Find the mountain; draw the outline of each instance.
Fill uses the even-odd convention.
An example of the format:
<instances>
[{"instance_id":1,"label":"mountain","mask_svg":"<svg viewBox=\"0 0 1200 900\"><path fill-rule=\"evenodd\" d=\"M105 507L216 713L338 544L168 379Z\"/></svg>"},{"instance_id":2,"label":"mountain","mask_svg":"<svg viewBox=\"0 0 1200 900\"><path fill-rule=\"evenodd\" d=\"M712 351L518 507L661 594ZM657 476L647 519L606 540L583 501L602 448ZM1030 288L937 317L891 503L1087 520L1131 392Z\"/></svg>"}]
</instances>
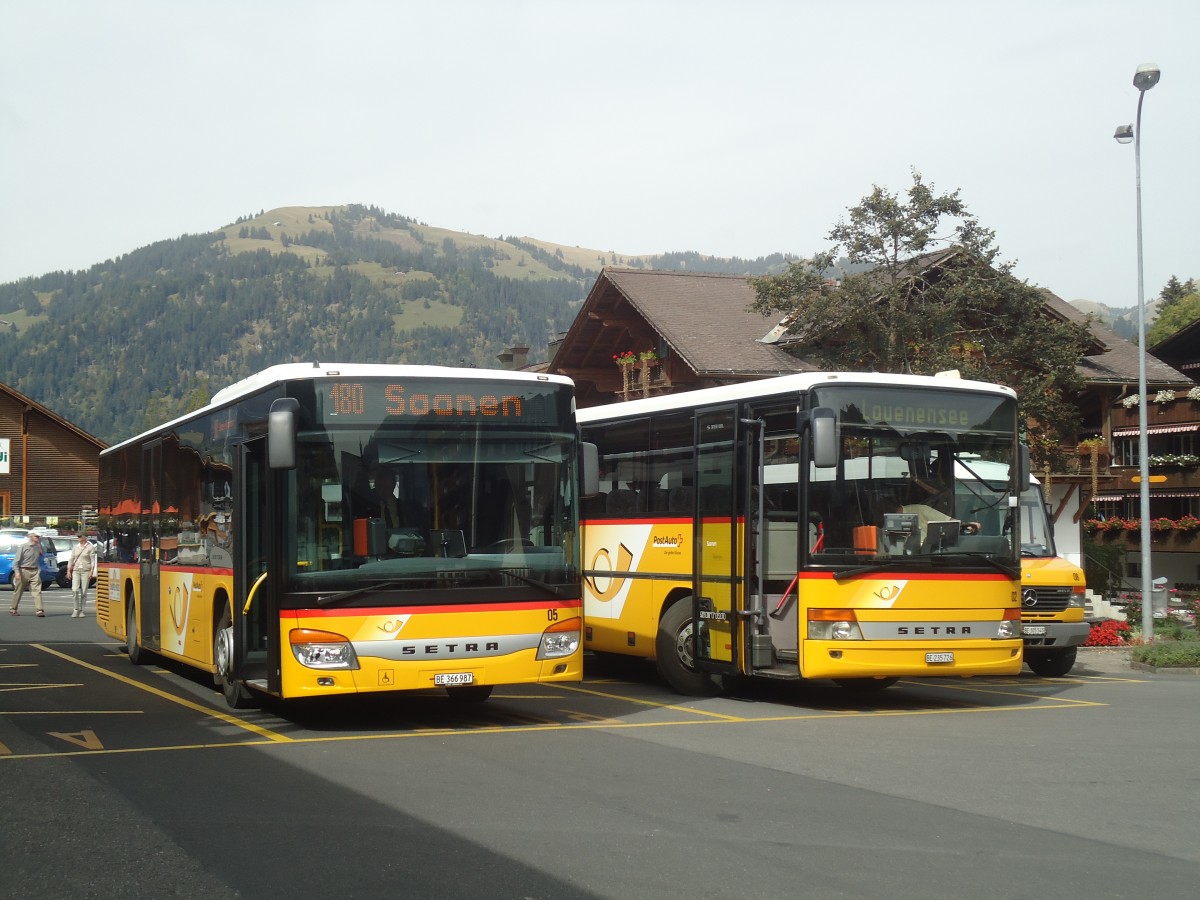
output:
<instances>
[{"instance_id":1,"label":"mountain","mask_svg":"<svg viewBox=\"0 0 1200 900\"><path fill-rule=\"evenodd\" d=\"M103 440L113 443L204 404L216 390L271 364L309 360L438 364L492 367L508 347L529 346L531 361L545 360L549 341L566 330L603 265L757 274L781 270L792 257L781 253L749 261L687 252L634 256L570 247L528 237L486 237L438 228L370 206L277 209L241 218L218 231L161 241L77 272L57 272L0 285L0 351L6 363L4 382Z\"/></svg>"},{"instance_id":2,"label":"mountain","mask_svg":"<svg viewBox=\"0 0 1200 900\"><path fill-rule=\"evenodd\" d=\"M1101 303L1084 300L1072 300L1070 304L1082 312L1093 316L1124 339L1136 341L1137 329L1137 307L1121 308L1113 308ZM1146 303L1146 323L1148 328L1155 318L1161 301L1157 297Z\"/></svg>"}]
</instances>

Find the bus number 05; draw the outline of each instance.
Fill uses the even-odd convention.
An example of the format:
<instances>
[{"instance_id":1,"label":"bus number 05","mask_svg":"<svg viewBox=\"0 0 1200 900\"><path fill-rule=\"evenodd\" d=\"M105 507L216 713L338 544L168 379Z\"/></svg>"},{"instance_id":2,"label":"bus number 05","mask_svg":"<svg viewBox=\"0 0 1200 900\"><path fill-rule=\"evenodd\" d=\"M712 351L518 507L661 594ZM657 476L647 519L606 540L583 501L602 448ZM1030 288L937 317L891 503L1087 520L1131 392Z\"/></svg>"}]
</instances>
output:
<instances>
[{"instance_id":1,"label":"bus number 05","mask_svg":"<svg viewBox=\"0 0 1200 900\"><path fill-rule=\"evenodd\" d=\"M558 620L558 609L547 609L547 615L548 621L554 622Z\"/></svg>"}]
</instances>

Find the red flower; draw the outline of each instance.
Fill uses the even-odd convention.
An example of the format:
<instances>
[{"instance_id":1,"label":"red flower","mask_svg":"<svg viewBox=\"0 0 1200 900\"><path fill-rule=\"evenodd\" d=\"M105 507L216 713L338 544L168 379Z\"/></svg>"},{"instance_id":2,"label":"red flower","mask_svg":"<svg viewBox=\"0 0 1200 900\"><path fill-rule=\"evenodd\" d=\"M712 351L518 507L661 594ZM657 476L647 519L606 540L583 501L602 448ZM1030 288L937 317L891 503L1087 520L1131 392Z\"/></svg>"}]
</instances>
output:
<instances>
[{"instance_id":1,"label":"red flower","mask_svg":"<svg viewBox=\"0 0 1200 900\"><path fill-rule=\"evenodd\" d=\"M1130 628L1127 623L1114 620L1106 620L1092 626L1089 636L1083 646L1119 646L1126 643Z\"/></svg>"}]
</instances>

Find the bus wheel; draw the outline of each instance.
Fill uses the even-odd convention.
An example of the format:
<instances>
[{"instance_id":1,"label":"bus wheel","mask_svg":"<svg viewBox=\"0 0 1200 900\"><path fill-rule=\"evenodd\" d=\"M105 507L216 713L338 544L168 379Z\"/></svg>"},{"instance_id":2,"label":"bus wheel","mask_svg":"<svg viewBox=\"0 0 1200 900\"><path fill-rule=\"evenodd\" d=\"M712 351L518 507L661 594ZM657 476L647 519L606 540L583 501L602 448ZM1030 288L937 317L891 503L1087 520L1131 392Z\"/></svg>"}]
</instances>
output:
<instances>
[{"instance_id":1,"label":"bus wheel","mask_svg":"<svg viewBox=\"0 0 1200 900\"><path fill-rule=\"evenodd\" d=\"M660 620L656 641L656 662L661 677L676 691L685 695L704 696L716 693L717 687L711 675L695 670L692 652L692 634L694 626L691 597L685 597L670 606Z\"/></svg>"},{"instance_id":2,"label":"bus wheel","mask_svg":"<svg viewBox=\"0 0 1200 900\"><path fill-rule=\"evenodd\" d=\"M493 685L468 685L464 686L447 687L446 691L450 700L461 703L478 703L486 701L490 696L493 690Z\"/></svg>"},{"instance_id":3,"label":"bus wheel","mask_svg":"<svg viewBox=\"0 0 1200 900\"><path fill-rule=\"evenodd\" d=\"M847 690L858 693L873 693L881 691L895 684L899 679L895 677L887 678L850 678L834 679L835 683Z\"/></svg>"},{"instance_id":4,"label":"bus wheel","mask_svg":"<svg viewBox=\"0 0 1200 900\"><path fill-rule=\"evenodd\" d=\"M214 681L221 689L227 703L232 709L242 709L253 708L258 705L253 695L240 681L233 677L234 652L232 618L229 605L225 604L214 634L213 651L213 659L217 670L214 676Z\"/></svg>"},{"instance_id":5,"label":"bus wheel","mask_svg":"<svg viewBox=\"0 0 1200 900\"><path fill-rule=\"evenodd\" d=\"M1034 673L1044 677L1061 677L1069 673L1075 664L1077 656L1077 649L1072 647L1049 650L1026 650L1025 655L1025 663Z\"/></svg>"},{"instance_id":6,"label":"bus wheel","mask_svg":"<svg viewBox=\"0 0 1200 900\"><path fill-rule=\"evenodd\" d=\"M135 665L145 664L148 654L139 644L137 638L137 625L136 606L131 596L126 601L127 653L130 662Z\"/></svg>"}]
</instances>

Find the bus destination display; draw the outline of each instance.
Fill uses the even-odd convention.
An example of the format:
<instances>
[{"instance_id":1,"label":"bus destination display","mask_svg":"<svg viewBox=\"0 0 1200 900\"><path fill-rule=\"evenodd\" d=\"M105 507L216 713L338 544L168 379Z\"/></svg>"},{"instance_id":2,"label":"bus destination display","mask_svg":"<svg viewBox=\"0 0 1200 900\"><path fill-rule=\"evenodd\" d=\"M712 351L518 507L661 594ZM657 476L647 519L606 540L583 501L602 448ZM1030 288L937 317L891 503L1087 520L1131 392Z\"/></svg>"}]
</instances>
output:
<instances>
[{"instance_id":1,"label":"bus destination display","mask_svg":"<svg viewBox=\"0 0 1200 900\"><path fill-rule=\"evenodd\" d=\"M462 419L480 418L525 425L552 425L557 421L556 408L562 386L552 384L532 386L515 383L492 382L430 383L419 381L323 381L317 385L317 418L329 424L350 424L355 421L380 422L390 417Z\"/></svg>"}]
</instances>

